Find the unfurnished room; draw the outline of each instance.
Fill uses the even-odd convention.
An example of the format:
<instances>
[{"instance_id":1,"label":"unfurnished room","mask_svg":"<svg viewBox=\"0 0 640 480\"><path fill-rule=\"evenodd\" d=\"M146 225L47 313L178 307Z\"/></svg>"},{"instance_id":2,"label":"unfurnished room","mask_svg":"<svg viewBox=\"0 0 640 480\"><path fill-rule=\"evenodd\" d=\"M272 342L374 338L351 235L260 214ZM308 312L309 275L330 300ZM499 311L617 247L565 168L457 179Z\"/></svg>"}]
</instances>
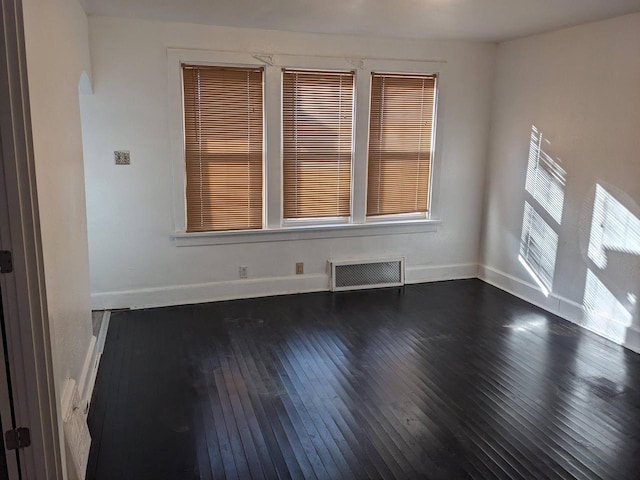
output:
<instances>
[{"instance_id":1,"label":"unfurnished room","mask_svg":"<svg viewBox=\"0 0 640 480\"><path fill-rule=\"evenodd\" d=\"M640 479L640 0L161 0L2 0L0 65L0 280L4 369L0 369L0 418L3 436L0 479L137 480L242 479Z\"/></svg>"}]
</instances>

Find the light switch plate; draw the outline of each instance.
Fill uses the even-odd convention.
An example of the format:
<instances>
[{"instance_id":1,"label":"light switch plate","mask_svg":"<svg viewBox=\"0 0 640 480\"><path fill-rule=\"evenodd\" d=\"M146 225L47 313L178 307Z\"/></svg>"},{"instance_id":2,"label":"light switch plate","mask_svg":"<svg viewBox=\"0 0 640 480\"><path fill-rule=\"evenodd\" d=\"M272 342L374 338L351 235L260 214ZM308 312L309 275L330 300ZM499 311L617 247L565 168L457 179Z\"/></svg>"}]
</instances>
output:
<instances>
[{"instance_id":1,"label":"light switch plate","mask_svg":"<svg viewBox=\"0 0 640 480\"><path fill-rule=\"evenodd\" d=\"M130 152L128 151L114 151L115 164L118 165L129 165L130 163Z\"/></svg>"}]
</instances>

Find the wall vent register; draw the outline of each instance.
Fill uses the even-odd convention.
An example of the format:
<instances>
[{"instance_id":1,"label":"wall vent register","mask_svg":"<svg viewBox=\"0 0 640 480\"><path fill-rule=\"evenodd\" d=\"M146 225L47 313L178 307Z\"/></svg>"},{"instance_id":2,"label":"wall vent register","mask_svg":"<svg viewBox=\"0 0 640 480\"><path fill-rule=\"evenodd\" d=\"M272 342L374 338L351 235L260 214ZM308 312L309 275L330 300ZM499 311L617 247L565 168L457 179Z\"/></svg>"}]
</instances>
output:
<instances>
[{"instance_id":1,"label":"wall vent register","mask_svg":"<svg viewBox=\"0 0 640 480\"><path fill-rule=\"evenodd\" d=\"M397 286L404 285L404 257L394 258L363 261L331 262L331 291L351 290Z\"/></svg>"}]
</instances>

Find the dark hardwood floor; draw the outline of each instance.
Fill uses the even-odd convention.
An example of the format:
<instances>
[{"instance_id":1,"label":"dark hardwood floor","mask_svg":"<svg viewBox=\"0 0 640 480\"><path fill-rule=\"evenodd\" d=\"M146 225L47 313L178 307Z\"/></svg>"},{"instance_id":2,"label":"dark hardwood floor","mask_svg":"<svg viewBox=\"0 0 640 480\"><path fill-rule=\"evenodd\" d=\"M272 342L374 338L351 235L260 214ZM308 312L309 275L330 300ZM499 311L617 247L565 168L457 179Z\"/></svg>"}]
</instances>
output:
<instances>
[{"instance_id":1,"label":"dark hardwood floor","mask_svg":"<svg viewBox=\"0 0 640 480\"><path fill-rule=\"evenodd\" d=\"M92 443L87 479L399 478L460 479L464 478L517 479L573 478L640 479L640 357L478 280L464 280L358 292L307 294L113 313L89 416Z\"/></svg>"}]
</instances>

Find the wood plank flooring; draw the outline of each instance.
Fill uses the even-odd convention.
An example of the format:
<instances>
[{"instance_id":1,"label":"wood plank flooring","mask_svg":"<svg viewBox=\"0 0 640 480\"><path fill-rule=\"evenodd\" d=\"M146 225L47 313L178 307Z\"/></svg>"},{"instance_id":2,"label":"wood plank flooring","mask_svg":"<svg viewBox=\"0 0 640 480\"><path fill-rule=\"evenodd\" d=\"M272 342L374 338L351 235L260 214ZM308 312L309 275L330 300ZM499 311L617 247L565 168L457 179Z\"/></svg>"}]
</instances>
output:
<instances>
[{"instance_id":1,"label":"wood plank flooring","mask_svg":"<svg viewBox=\"0 0 640 480\"><path fill-rule=\"evenodd\" d=\"M640 478L640 357L478 280L463 280L357 292L307 294L113 313L89 414L92 442L87 479L256 479L297 478L314 479L397 478L461 479L466 478L511 479L597 478L623 480Z\"/></svg>"}]
</instances>

